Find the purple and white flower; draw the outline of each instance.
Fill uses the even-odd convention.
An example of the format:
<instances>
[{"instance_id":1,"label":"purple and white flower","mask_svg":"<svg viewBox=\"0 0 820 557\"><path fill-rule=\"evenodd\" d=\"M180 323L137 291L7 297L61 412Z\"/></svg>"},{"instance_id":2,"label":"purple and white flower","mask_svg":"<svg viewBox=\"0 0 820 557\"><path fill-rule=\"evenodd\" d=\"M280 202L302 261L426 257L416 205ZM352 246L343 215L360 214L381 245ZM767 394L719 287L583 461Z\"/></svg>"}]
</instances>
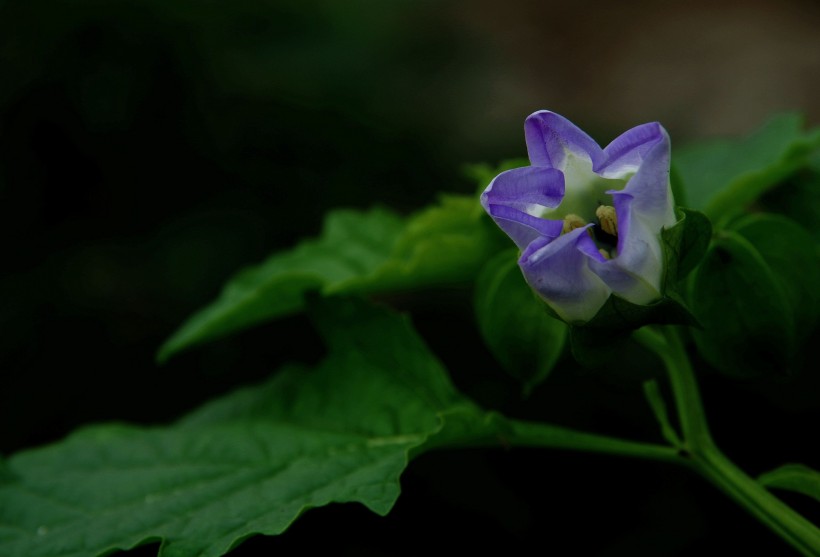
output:
<instances>
[{"instance_id":1,"label":"purple and white flower","mask_svg":"<svg viewBox=\"0 0 820 557\"><path fill-rule=\"evenodd\" d=\"M670 142L668 134L659 123L644 124L628 130L602 149L593 139L565 118L550 111L537 111L525 120L525 136L531 166L506 171L495 177L480 197L483 207L522 251L519 264L529 285L568 323L582 323L592 319L613 293L635 304L646 305L660 298L663 269L661 230L675 224L674 202L670 184Z\"/></svg>"}]
</instances>

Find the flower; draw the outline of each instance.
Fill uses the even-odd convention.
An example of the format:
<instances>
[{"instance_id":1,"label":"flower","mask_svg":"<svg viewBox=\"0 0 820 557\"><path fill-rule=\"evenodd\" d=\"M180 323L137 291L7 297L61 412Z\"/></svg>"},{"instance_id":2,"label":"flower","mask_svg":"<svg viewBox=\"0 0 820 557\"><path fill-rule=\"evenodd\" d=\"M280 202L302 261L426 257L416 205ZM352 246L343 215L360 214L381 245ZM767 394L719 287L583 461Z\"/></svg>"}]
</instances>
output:
<instances>
[{"instance_id":1,"label":"flower","mask_svg":"<svg viewBox=\"0 0 820 557\"><path fill-rule=\"evenodd\" d=\"M660 298L663 269L661 230L675 224L674 202L670 184L670 142L668 134L659 123L647 123L628 130L602 149L594 140L564 117L549 111L537 111L525 120L525 137L531 166L506 171L495 177L480 197L482 206L522 251L518 263L527 282L563 320L577 325L591 320L613 293L635 304L647 305Z\"/></svg>"}]
</instances>

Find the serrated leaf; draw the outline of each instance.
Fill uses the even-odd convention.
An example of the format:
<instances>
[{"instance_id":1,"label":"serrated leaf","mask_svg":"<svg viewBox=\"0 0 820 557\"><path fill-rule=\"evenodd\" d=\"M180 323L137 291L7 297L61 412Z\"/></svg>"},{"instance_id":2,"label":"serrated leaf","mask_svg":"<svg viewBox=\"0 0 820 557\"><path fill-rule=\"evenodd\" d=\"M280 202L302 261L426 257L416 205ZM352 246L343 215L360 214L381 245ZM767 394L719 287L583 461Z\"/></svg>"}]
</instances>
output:
<instances>
[{"instance_id":1,"label":"serrated leaf","mask_svg":"<svg viewBox=\"0 0 820 557\"><path fill-rule=\"evenodd\" d=\"M487 263L476 284L475 308L479 329L489 348L507 372L522 382L525 395L546 378L555 365L563 351L566 339L567 327L564 323L552 317L546 312L544 303L538 299L525 281L517 264L516 251L510 250L501 253Z\"/></svg>"},{"instance_id":2,"label":"serrated leaf","mask_svg":"<svg viewBox=\"0 0 820 557\"><path fill-rule=\"evenodd\" d=\"M760 483L769 488L777 488L792 491L806 495L820 502L820 472L801 464L788 464L771 471L763 474L757 479Z\"/></svg>"},{"instance_id":3,"label":"serrated leaf","mask_svg":"<svg viewBox=\"0 0 820 557\"><path fill-rule=\"evenodd\" d=\"M780 283L764 259L753 245L737 233L724 231L718 237L694 276L691 287L692 310L704 327L691 332L701 355L718 370L733 376L751 376L788 373L791 368L795 347L795 326L788 300Z\"/></svg>"},{"instance_id":4,"label":"serrated leaf","mask_svg":"<svg viewBox=\"0 0 820 557\"><path fill-rule=\"evenodd\" d=\"M806 163L806 155L820 144L820 132L803 133L802 128L802 118L795 114L785 114L772 119L751 135L743 139L713 141L682 148L674 152L675 164L687 189L687 203L692 207L702 211L715 223L722 222L740 211L770 188L790 175Z\"/></svg>"},{"instance_id":5,"label":"serrated leaf","mask_svg":"<svg viewBox=\"0 0 820 557\"><path fill-rule=\"evenodd\" d=\"M290 251L276 254L261 264L241 272L227 283L217 300L195 314L161 347L157 358L164 360L180 350L242 330L261 322L302 310L305 292L317 290L325 294L382 292L451 284L472 280L486 259L500 244L482 214L477 199L469 197L448 196L438 205L416 214L405 221L393 213L380 209L363 212L346 210L330 212L320 238L305 241Z\"/></svg>"},{"instance_id":6,"label":"serrated leaf","mask_svg":"<svg viewBox=\"0 0 820 557\"><path fill-rule=\"evenodd\" d=\"M496 425L456 392L443 370L404 318L352 302L320 306L318 317L332 350L328 358L315 369L288 368L262 386L240 390L205 406L169 427L155 428L109 425L87 428L56 444L11 456L7 465L17 478L0 485L0 555L7 557L81 557L94 556L160 539L162 557L220 556L253 533L279 534L305 510L335 502L360 502L379 514L387 513L400 493L398 480L412 449L419 450L429 437L446 429L447 415L457 415L461 434L486 435Z\"/></svg>"}]
</instances>

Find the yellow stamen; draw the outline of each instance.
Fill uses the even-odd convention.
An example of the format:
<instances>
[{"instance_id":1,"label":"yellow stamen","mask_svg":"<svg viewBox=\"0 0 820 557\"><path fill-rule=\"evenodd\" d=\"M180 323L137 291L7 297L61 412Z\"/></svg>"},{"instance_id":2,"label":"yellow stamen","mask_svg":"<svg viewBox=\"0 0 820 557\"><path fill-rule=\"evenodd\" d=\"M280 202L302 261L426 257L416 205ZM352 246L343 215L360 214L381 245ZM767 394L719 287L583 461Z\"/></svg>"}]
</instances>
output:
<instances>
[{"instance_id":1,"label":"yellow stamen","mask_svg":"<svg viewBox=\"0 0 820 557\"><path fill-rule=\"evenodd\" d=\"M615 209L611 206L601 205L596 209L596 216L600 223L601 229L608 234L614 236L618 235L617 217Z\"/></svg>"},{"instance_id":2,"label":"yellow stamen","mask_svg":"<svg viewBox=\"0 0 820 557\"><path fill-rule=\"evenodd\" d=\"M584 227L587 223L583 219L577 215L573 214L569 214L564 217L563 224L562 233L567 233L578 228Z\"/></svg>"},{"instance_id":3,"label":"yellow stamen","mask_svg":"<svg viewBox=\"0 0 820 557\"><path fill-rule=\"evenodd\" d=\"M610 253L606 250L600 247L599 252L605 259L609 260L612 258L611 257Z\"/></svg>"}]
</instances>

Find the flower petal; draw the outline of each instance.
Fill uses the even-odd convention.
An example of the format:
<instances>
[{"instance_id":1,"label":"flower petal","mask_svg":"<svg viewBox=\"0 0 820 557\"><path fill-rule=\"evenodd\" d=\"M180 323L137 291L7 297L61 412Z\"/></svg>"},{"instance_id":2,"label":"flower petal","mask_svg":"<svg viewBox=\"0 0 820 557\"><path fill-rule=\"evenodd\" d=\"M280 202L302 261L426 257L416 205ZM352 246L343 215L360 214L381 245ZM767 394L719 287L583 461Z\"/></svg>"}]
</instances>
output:
<instances>
[{"instance_id":1,"label":"flower petal","mask_svg":"<svg viewBox=\"0 0 820 557\"><path fill-rule=\"evenodd\" d=\"M631 216L640 218L655 235L659 235L662 227L675 224L674 205L670 181L670 146L669 137L661 126L661 140L654 144L644 152L641 165L636 173L622 190L610 192L616 200L620 196L629 196L633 199L628 205ZM622 216L619 212L618 216L619 220Z\"/></svg>"},{"instance_id":2,"label":"flower petal","mask_svg":"<svg viewBox=\"0 0 820 557\"><path fill-rule=\"evenodd\" d=\"M590 267L590 260L600 261L604 260L587 231L587 227L579 228L552 240L545 238L536 240L522 253L519 264L527 281L550 305L566 322L583 322L592 319L605 302L611 292L610 288Z\"/></svg>"},{"instance_id":3,"label":"flower petal","mask_svg":"<svg viewBox=\"0 0 820 557\"><path fill-rule=\"evenodd\" d=\"M595 172L606 178L620 178L636 172L641 166L651 149L664 140L668 146L669 138L665 131L659 123L655 122L637 126L623 133L603 149L603 157L599 165L594 167Z\"/></svg>"},{"instance_id":4,"label":"flower petal","mask_svg":"<svg viewBox=\"0 0 820 557\"><path fill-rule=\"evenodd\" d=\"M513 240L520 249L524 249L529 243L540 236L555 237L561 234L561 226L560 222L538 218L546 209L559 206L564 194L564 175L556 169L539 167L523 167L501 173L489 184L481 197L481 204L495 221Z\"/></svg>"},{"instance_id":5,"label":"flower petal","mask_svg":"<svg viewBox=\"0 0 820 557\"><path fill-rule=\"evenodd\" d=\"M482 203L486 201L487 205L502 204L532 214L536 211L527 210L530 206L535 205L544 208L555 208L560 204L564 194L564 176L560 171L552 168L536 167L529 166L510 170L501 173L488 185L482 196ZM538 213L543 211L539 208Z\"/></svg>"},{"instance_id":6,"label":"flower petal","mask_svg":"<svg viewBox=\"0 0 820 557\"><path fill-rule=\"evenodd\" d=\"M534 166L557 168L563 170L566 157L569 151L577 156L591 160L594 166L603 160L603 153L600 147L592 138L564 117L550 111L542 110L532 114L525 120L525 134L529 158Z\"/></svg>"},{"instance_id":7,"label":"flower petal","mask_svg":"<svg viewBox=\"0 0 820 557\"><path fill-rule=\"evenodd\" d=\"M661 127L661 138L643 153L641 166L622 191L611 191L617 216L619 233L616 257L605 265L593 265L593 269L621 296L635 304L647 304L660 296L663 267L663 256L660 241L660 232L664 226L672 226L675 221L672 195L669 177L670 149L668 137Z\"/></svg>"},{"instance_id":8,"label":"flower petal","mask_svg":"<svg viewBox=\"0 0 820 557\"><path fill-rule=\"evenodd\" d=\"M509 206L501 205L489 205L484 208L499 226L516 244L522 250L535 240L541 237L551 239L560 236L564 222L556 220L541 219Z\"/></svg>"}]
</instances>

